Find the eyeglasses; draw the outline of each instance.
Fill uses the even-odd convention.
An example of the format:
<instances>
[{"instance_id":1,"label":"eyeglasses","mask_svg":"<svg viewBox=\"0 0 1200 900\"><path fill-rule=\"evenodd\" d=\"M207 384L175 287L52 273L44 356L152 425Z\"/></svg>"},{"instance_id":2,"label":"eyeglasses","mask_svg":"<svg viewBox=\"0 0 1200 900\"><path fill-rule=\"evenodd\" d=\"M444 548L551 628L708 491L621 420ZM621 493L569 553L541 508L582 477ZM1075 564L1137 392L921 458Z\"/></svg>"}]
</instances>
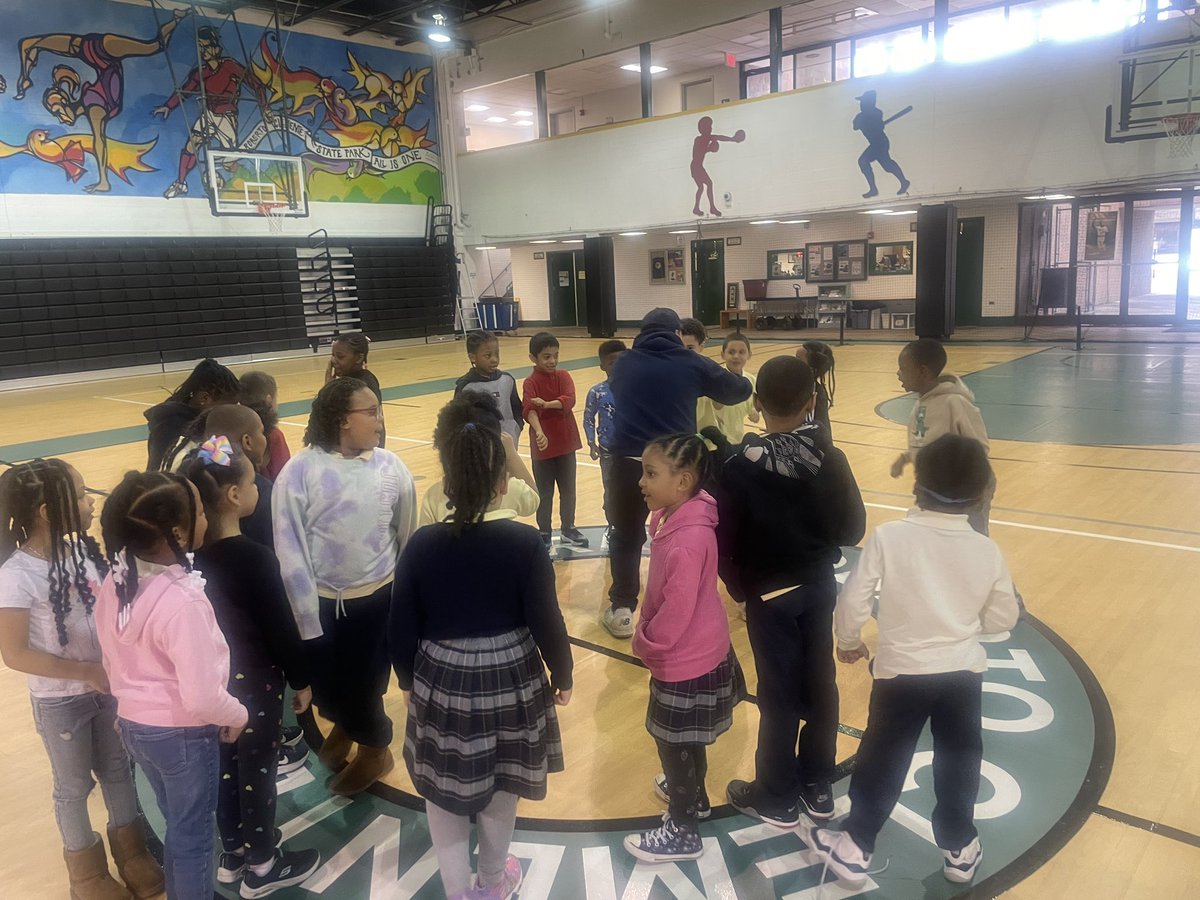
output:
<instances>
[{"instance_id":1,"label":"eyeglasses","mask_svg":"<svg viewBox=\"0 0 1200 900\"><path fill-rule=\"evenodd\" d=\"M379 418L381 412L378 405L370 407L362 408L354 408L347 410L347 413L362 413L374 418Z\"/></svg>"}]
</instances>

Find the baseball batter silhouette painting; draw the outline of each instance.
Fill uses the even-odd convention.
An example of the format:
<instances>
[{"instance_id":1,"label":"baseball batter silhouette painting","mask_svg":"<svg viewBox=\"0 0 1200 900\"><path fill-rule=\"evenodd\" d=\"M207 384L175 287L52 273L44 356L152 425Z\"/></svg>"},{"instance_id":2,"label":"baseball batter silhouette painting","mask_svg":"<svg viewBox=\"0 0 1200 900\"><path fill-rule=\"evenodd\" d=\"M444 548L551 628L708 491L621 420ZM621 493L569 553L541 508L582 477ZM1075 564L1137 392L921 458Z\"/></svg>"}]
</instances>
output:
<instances>
[{"instance_id":1,"label":"baseball batter silhouette painting","mask_svg":"<svg viewBox=\"0 0 1200 900\"><path fill-rule=\"evenodd\" d=\"M883 169L896 177L899 183L898 195L907 194L910 184L899 165L891 156L889 139L884 130L886 125L913 111L911 104L885 120L882 111L878 108L876 91L871 89L859 96L860 111L853 120L853 129L862 133L868 142L868 147L859 157L858 164L868 184L868 191L863 194L863 198L873 198L879 193L872 164L878 162Z\"/></svg>"}]
</instances>

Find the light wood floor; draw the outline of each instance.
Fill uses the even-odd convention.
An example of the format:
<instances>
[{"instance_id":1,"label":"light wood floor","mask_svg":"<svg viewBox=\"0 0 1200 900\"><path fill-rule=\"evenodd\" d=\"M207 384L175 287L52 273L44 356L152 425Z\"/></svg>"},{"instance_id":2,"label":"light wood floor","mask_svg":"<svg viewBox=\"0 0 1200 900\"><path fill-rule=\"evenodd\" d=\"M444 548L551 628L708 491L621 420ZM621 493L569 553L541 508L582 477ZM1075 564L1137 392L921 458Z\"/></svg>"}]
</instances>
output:
<instances>
[{"instance_id":1,"label":"light wood floor","mask_svg":"<svg viewBox=\"0 0 1200 900\"><path fill-rule=\"evenodd\" d=\"M1200 682L1200 605L1194 600L1200 572L1200 533L1195 520L1200 491L1200 446L1116 448L997 441L991 450L1000 485L993 512L994 530L1032 611L1072 645L1095 672L1112 706L1117 728L1117 756L1102 805L1190 833L1200 834L1200 704L1193 693ZM646 671L599 653L576 647L577 681L574 703L562 712L568 771L552 779L549 799L522 807L522 815L562 818L603 818L655 813L660 810L648 781L659 768L644 725ZM1094 815L1057 857L1010 893L1013 898L1167 898L1200 896L1200 848ZM49 767L32 725L23 676L0 667L0 709L8 736L1 746L0 896L56 899L68 895L51 805ZM870 526L902 515L911 481L890 479L887 468L904 444L904 431L875 414L877 403L901 394L895 376L897 346L874 344L837 348L839 386L833 411L836 439L847 453L868 504ZM0 394L0 432L6 445L143 424L142 411L183 378L174 373ZM576 638L628 653L628 643L613 640L596 623L606 595L607 565L600 560L558 564L558 588L569 631ZM387 402L388 439L421 483L440 476L429 439L437 410L451 396L448 391ZM371 365L385 388L455 377L467 369L462 344L377 349ZM756 711L748 704L739 709L735 728L712 749L709 788L716 800L728 778L751 774ZM143 442L64 454L91 486L106 489L145 459ZM310 398L321 383L322 357L257 365L276 374L283 402ZM951 370L962 373L985 369L1043 349L1037 345L952 346ZM864 667L839 667L843 723L863 727L869 683ZM602 525L600 471L580 454L579 522ZM566 338L562 359L592 359L597 341ZM503 367L527 366L523 339L503 340ZM730 612L735 644L753 686L753 665L743 628ZM573 371L580 402L601 374L592 367ZM795 344L760 344L750 370L772 355L794 352ZM291 417L282 424L293 448L298 448L305 417ZM403 710L394 692L389 706L402 735ZM839 759L855 753L856 740L842 736ZM408 787L402 764L392 776L394 785ZM95 823L104 823L102 805L93 796Z\"/></svg>"}]
</instances>

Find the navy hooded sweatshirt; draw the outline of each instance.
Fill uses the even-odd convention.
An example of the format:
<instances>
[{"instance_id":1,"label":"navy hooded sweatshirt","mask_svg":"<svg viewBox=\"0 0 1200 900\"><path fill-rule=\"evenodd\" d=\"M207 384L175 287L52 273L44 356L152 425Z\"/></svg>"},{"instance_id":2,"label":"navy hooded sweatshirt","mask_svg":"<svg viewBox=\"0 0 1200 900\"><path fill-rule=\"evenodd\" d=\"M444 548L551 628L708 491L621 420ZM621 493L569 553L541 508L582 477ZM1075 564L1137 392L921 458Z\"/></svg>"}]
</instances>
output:
<instances>
[{"instance_id":1,"label":"navy hooded sweatshirt","mask_svg":"<svg viewBox=\"0 0 1200 900\"><path fill-rule=\"evenodd\" d=\"M640 457L649 441L668 434L696 432L696 401L704 395L723 405L732 405L747 400L753 391L748 379L730 372L712 360L686 348L677 334L660 327L651 326L636 338L631 349L618 357L610 376L614 405L614 428L612 452L619 456Z\"/></svg>"}]
</instances>

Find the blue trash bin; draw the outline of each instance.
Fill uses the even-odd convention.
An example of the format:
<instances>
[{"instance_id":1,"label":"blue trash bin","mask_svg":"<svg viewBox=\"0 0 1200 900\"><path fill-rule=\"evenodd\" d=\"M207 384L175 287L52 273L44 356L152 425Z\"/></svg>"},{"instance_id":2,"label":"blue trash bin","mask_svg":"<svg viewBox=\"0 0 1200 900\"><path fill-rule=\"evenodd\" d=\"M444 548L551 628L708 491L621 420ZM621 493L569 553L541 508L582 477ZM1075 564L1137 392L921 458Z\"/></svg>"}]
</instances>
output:
<instances>
[{"instance_id":1,"label":"blue trash bin","mask_svg":"<svg viewBox=\"0 0 1200 900\"><path fill-rule=\"evenodd\" d=\"M478 301L477 308L482 328L486 330L507 332L517 330L517 304L513 301L489 298L485 298Z\"/></svg>"}]
</instances>

